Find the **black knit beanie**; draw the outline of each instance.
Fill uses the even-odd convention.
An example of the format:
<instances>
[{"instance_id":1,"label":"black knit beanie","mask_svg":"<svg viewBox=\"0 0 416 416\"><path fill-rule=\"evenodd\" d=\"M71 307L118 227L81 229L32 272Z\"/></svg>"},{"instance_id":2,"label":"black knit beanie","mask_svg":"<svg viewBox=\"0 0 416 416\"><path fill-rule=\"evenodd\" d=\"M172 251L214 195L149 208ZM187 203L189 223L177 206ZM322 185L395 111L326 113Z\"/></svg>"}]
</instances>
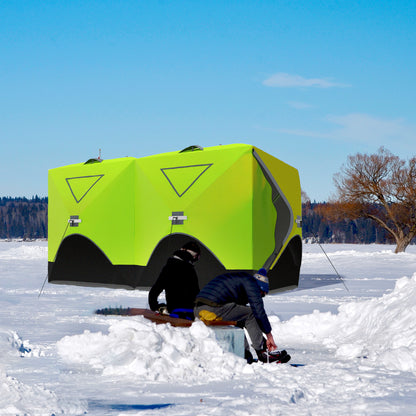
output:
<instances>
[{"instance_id":1,"label":"black knit beanie","mask_svg":"<svg viewBox=\"0 0 416 416\"><path fill-rule=\"evenodd\" d=\"M198 254L199 255L201 250L200 249L199 245L193 241L190 241L186 243L182 248L186 250L190 250Z\"/></svg>"}]
</instances>

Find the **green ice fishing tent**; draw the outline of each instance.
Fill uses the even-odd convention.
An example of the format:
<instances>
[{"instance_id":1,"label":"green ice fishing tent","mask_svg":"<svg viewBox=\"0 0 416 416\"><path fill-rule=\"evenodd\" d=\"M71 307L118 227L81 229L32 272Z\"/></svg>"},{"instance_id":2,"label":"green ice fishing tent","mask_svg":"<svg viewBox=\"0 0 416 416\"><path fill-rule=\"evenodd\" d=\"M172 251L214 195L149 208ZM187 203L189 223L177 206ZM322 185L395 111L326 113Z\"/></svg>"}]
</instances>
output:
<instances>
[{"instance_id":1,"label":"green ice fishing tent","mask_svg":"<svg viewBox=\"0 0 416 416\"><path fill-rule=\"evenodd\" d=\"M150 288L169 256L190 239L201 245L201 259L196 265L201 287L216 275L229 271L254 271L264 266L268 271L271 291L284 290L298 286L302 251L301 236L301 191L297 170L272 156L251 145L235 144L205 148L192 146L184 150L140 158L129 157L109 160L91 159L86 162L49 170L48 185L49 201L48 222L48 282L53 283L132 288Z\"/></svg>"}]
</instances>

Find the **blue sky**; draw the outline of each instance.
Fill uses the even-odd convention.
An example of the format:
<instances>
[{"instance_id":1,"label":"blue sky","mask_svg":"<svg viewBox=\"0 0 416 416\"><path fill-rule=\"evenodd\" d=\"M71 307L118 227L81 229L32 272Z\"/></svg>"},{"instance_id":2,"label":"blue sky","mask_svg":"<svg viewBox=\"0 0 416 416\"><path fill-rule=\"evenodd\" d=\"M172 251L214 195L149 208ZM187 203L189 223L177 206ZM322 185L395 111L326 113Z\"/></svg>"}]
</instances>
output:
<instances>
[{"instance_id":1,"label":"blue sky","mask_svg":"<svg viewBox=\"0 0 416 416\"><path fill-rule=\"evenodd\" d=\"M88 160L98 155L98 148L106 159L128 156L138 157L182 149L192 144L207 146L234 143L252 144L299 169L302 187L312 200L325 201L334 193L333 176L351 153L375 153L381 145L405 159L416 154L415 78L416 58L416 1L279 1L155 1L10 1L0 0L0 196L47 196L47 169Z\"/></svg>"}]
</instances>

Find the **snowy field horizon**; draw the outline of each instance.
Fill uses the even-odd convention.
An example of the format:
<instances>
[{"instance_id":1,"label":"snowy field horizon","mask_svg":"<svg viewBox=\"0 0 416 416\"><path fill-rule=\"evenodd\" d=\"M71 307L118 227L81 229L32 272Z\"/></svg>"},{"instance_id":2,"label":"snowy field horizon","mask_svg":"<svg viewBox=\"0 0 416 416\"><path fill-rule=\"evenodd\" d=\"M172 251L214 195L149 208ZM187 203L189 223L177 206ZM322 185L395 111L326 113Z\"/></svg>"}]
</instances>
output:
<instances>
[{"instance_id":1,"label":"snowy field horizon","mask_svg":"<svg viewBox=\"0 0 416 416\"><path fill-rule=\"evenodd\" d=\"M96 309L108 307L147 307L147 291L82 287L46 284L40 298L39 293L47 273L47 241L23 242L0 242L0 415L90 415L94 416L187 415L320 415L416 415L416 246L410 245L404 253L394 254L394 245L326 244L322 246L345 281L346 289L318 245L304 243L300 285L296 290L266 296L265 305L278 346L291 354L293 362L306 364L298 369L287 365L247 364L243 359L221 349L211 329L196 321L191 328L176 328L166 325L156 325L140 317L109 317L93 314Z\"/></svg>"}]
</instances>

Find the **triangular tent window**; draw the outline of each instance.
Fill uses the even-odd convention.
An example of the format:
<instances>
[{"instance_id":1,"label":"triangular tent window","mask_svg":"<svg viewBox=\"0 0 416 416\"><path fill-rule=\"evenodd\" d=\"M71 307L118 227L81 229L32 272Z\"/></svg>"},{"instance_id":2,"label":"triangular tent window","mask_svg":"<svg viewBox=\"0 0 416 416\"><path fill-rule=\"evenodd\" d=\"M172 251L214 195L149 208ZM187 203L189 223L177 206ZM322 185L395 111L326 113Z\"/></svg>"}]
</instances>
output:
<instances>
[{"instance_id":1,"label":"triangular tent window","mask_svg":"<svg viewBox=\"0 0 416 416\"><path fill-rule=\"evenodd\" d=\"M66 178L66 182L67 182L73 196L77 203L79 203L93 187L104 175L93 175L95 176L76 177L70 178Z\"/></svg>"},{"instance_id":2,"label":"triangular tent window","mask_svg":"<svg viewBox=\"0 0 416 416\"><path fill-rule=\"evenodd\" d=\"M162 168L161 170L176 193L181 198L195 183L213 164L204 164L202 165L196 165L166 168Z\"/></svg>"}]
</instances>

